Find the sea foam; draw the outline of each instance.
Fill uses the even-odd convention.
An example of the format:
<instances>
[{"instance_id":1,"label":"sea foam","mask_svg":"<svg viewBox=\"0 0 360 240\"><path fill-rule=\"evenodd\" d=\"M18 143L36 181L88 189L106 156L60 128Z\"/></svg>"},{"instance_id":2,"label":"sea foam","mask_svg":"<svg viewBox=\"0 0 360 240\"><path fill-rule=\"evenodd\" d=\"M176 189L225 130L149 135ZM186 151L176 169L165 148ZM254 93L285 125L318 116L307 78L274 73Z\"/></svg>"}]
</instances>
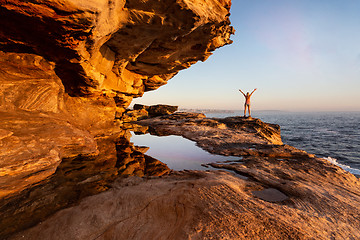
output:
<instances>
[{"instance_id":1,"label":"sea foam","mask_svg":"<svg viewBox=\"0 0 360 240\"><path fill-rule=\"evenodd\" d=\"M340 167L346 171L347 171L355 175L360 175L360 169L352 168L350 166L342 164L337 162L337 159L330 157L325 157L327 158L323 158L325 159L332 163L332 164L336 165Z\"/></svg>"}]
</instances>

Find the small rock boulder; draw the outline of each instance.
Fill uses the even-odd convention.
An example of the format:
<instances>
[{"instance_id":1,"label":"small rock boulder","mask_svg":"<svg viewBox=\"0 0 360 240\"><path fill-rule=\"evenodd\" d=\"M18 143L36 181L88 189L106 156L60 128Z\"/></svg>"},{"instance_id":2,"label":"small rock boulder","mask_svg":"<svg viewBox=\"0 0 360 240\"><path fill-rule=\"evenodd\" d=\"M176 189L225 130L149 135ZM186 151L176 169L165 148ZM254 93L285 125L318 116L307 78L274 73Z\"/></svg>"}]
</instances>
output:
<instances>
[{"instance_id":1,"label":"small rock boulder","mask_svg":"<svg viewBox=\"0 0 360 240\"><path fill-rule=\"evenodd\" d=\"M127 109L123 114L119 114L114 117L121 120L124 122L133 122L150 117L165 116L173 113L177 111L178 110L178 106L165 105L161 104L149 106L144 105L140 104L136 104L133 106L133 110Z\"/></svg>"},{"instance_id":2,"label":"small rock boulder","mask_svg":"<svg viewBox=\"0 0 360 240\"><path fill-rule=\"evenodd\" d=\"M178 110L178 106L174 106L168 105L158 104L160 105L155 105L149 106L148 111L150 117L153 117L167 115L171 114L177 111Z\"/></svg>"},{"instance_id":3,"label":"small rock boulder","mask_svg":"<svg viewBox=\"0 0 360 240\"><path fill-rule=\"evenodd\" d=\"M150 107L145 105L139 104L134 104L133 109L134 110L146 110L146 112L149 108Z\"/></svg>"},{"instance_id":4,"label":"small rock boulder","mask_svg":"<svg viewBox=\"0 0 360 240\"><path fill-rule=\"evenodd\" d=\"M143 119L148 117L148 112L144 109L140 109L138 110L126 110L124 114L119 117L118 118L122 120L124 122L133 122L138 120Z\"/></svg>"}]
</instances>

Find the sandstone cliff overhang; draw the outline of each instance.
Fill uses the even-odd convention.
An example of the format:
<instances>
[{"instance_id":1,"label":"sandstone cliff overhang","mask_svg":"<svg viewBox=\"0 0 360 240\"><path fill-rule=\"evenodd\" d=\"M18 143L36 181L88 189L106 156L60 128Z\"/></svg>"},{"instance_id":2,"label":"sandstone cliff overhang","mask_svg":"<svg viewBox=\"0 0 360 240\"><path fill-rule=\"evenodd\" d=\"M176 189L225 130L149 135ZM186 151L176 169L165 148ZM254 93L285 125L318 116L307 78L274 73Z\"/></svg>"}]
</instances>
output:
<instances>
[{"instance_id":1,"label":"sandstone cliff overhang","mask_svg":"<svg viewBox=\"0 0 360 240\"><path fill-rule=\"evenodd\" d=\"M234 31L230 24L229 18L230 0L42 0L0 0L0 174L0 198L16 193L49 177L56 171L63 160L76 157L101 158L104 139L126 137L126 131L121 130L120 126L124 122L114 117L121 118L134 97L142 96L145 91L153 90L164 84L179 71L198 61L204 61L216 48L231 43L230 36ZM106 150L105 163L115 163L123 157L117 155L121 149L112 143L111 154ZM0 224L8 228L9 224Z\"/></svg>"},{"instance_id":2,"label":"sandstone cliff overhang","mask_svg":"<svg viewBox=\"0 0 360 240\"><path fill-rule=\"evenodd\" d=\"M0 50L4 51L32 53L42 56L46 59L55 62L55 72L61 79L67 93L73 96L85 95L100 91L105 92L109 91L120 96L140 96L146 91L155 89L164 84L180 70L187 68L198 61L205 61L215 49L232 42L229 38L234 32L229 20L231 0L166 0L162 1L124 0L105 0L91 1L69 0L32 0L28 1L10 0L0 0Z\"/></svg>"}]
</instances>

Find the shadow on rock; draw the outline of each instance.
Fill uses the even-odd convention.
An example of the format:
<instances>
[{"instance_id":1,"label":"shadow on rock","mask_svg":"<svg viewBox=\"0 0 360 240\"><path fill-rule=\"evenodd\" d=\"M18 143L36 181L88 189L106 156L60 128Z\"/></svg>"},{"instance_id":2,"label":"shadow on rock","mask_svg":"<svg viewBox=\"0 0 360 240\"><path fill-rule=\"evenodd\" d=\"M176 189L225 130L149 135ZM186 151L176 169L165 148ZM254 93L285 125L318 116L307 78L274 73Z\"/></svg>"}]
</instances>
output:
<instances>
[{"instance_id":1,"label":"shadow on rock","mask_svg":"<svg viewBox=\"0 0 360 240\"><path fill-rule=\"evenodd\" d=\"M37 224L59 210L76 204L82 199L88 196L100 193L109 189L112 182L116 179L120 177L136 176L140 177L161 176L171 172L167 165L151 157L144 154L148 148L134 146L130 141L130 135L127 131L126 134L110 138L98 138L97 143L100 153L96 156L79 156L71 158L62 159L54 174L43 180L39 180L20 192L16 192L1 199L0 200L0 236L6 236ZM17 184L15 181L11 184Z\"/></svg>"}]
</instances>

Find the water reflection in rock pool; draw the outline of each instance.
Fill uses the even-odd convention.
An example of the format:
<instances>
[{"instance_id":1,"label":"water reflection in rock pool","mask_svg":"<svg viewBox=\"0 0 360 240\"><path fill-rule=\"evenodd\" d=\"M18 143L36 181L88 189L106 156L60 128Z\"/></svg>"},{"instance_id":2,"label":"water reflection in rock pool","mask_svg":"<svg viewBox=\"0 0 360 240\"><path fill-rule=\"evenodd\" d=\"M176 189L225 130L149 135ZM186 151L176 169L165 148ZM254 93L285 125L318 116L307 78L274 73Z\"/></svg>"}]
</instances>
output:
<instances>
[{"instance_id":1,"label":"water reflection in rock pool","mask_svg":"<svg viewBox=\"0 0 360 240\"><path fill-rule=\"evenodd\" d=\"M133 134L131 141L136 145L141 146L145 146L150 147L146 154L168 165L169 168L175 170L185 170L183 169L201 170L208 169L201 164L205 164L221 161L238 161L240 157L233 157L217 155L211 154L204 150L196 146L195 142L191 141L180 136L158 136L147 134L143 134L139 135Z\"/></svg>"},{"instance_id":2,"label":"water reflection in rock pool","mask_svg":"<svg viewBox=\"0 0 360 240\"><path fill-rule=\"evenodd\" d=\"M97 138L97 144L99 152L97 155L79 156L62 160L58 166L54 166L53 174L45 178L36 178L34 181L32 177L36 174L15 178L11 176L6 176L1 178L0 193L7 193L11 192L11 194L0 194L0 239L32 226L44 220L49 216L60 209L68 207L77 203L85 197L102 192L110 188L112 183L116 178L124 176L160 176L168 173L170 170L166 165L143 153L146 149L134 146L129 140L131 134L127 131L121 131L119 135L103 138ZM24 187L19 188L20 183L25 181L30 183Z\"/></svg>"},{"instance_id":3,"label":"water reflection in rock pool","mask_svg":"<svg viewBox=\"0 0 360 240\"><path fill-rule=\"evenodd\" d=\"M200 164L221 161L235 161L240 159L236 157L227 157L211 154L196 146L194 142L177 136L160 137L148 134L142 135L133 135L130 142L130 132L125 130L116 135L104 138L100 137L96 139L99 153L95 155L84 156L80 155L73 158L63 159L59 165L54 167L53 172L49 177L33 179L31 174L25 178L2 177L1 181L0 192L9 193L0 195L0 236L9 236L14 233L35 225L59 210L76 204L85 197L102 192L110 188L112 183L116 178L130 176L161 176L170 172L170 169L176 170L191 169L207 169ZM137 130L147 131L147 127L139 126ZM28 182L28 185L19 185L24 181Z\"/></svg>"}]
</instances>

